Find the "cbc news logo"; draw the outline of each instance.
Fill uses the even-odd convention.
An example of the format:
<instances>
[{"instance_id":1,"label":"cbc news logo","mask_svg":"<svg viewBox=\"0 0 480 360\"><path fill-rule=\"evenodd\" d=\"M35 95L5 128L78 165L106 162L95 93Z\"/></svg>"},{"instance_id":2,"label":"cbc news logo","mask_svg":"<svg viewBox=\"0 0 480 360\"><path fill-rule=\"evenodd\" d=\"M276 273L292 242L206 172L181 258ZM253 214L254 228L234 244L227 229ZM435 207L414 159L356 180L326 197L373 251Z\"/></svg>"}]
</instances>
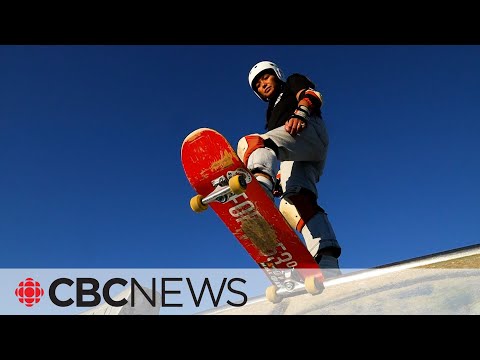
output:
<instances>
[{"instance_id":1,"label":"cbc news logo","mask_svg":"<svg viewBox=\"0 0 480 360\"><path fill-rule=\"evenodd\" d=\"M25 280L20 282L18 286L15 290L15 294L20 302L21 303L28 307L31 307L39 302L41 298L44 294L44 290L41 288L40 283L32 278L26 278Z\"/></svg>"}]
</instances>

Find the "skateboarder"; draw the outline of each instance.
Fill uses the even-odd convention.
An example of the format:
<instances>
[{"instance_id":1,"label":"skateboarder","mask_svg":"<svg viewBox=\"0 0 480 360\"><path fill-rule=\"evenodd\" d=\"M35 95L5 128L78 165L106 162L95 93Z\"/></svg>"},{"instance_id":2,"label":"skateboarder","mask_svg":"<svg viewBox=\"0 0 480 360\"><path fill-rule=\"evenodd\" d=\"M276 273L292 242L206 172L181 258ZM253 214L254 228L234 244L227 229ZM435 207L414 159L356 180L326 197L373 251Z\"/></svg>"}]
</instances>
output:
<instances>
[{"instance_id":1,"label":"skateboarder","mask_svg":"<svg viewBox=\"0 0 480 360\"><path fill-rule=\"evenodd\" d=\"M248 75L248 82L257 97L268 104L266 115L265 133L246 135L238 141L237 152L240 158L262 184L273 200L275 196L280 198L279 209L291 226L301 233L308 249L321 268L326 279L341 274L338 262L341 249L326 213L317 203L318 195L316 185L319 181L325 165L329 143L328 133L321 114L322 96L315 88L315 84L304 75L295 73L286 78L278 65L270 61L261 61L253 66Z\"/></svg>"}]
</instances>

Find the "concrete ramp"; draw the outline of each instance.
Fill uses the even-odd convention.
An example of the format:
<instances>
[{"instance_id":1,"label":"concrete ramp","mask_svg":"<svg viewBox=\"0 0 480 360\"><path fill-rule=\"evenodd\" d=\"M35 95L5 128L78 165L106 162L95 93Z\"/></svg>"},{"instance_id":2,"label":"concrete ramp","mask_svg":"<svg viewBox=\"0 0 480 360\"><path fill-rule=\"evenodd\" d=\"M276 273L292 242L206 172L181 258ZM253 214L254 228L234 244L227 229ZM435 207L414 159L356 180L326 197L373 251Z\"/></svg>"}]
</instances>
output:
<instances>
[{"instance_id":1,"label":"concrete ramp","mask_svg":"<svg viewBox=\"0 0 480 360\"><path fill-rule=\"evenodd\" d=\"M480 314L480 245L475 245L395 263L367 270L353 271L347 274L325 282L325 290L319 295L304 294L284 299L280 303L274 304L261 297L249 300L247 304L241 307L224 307L198 313L202 315L265 315L286 314L297 315L301 314L324 315L392 315L410 314L427 315L431 314L460 315Z\"/></svg>"}]
</instances>

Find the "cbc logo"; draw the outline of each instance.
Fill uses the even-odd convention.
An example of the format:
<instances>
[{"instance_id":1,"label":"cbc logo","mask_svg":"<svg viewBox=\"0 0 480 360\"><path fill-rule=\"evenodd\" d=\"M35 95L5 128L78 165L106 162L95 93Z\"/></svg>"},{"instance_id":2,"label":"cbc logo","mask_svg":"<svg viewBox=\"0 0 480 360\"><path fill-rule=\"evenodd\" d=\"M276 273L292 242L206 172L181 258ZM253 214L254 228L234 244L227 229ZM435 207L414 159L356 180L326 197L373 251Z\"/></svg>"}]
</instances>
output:
<instances>
[{"instance_id":1,"label":"cbc logo","mask_svg":"<svg viewBox=\"0 0 480 360\"><path fill-rule=\"evenodd\" d=\"M20 282L18 286L15 290L15 294L20 302L26 306L31 307L40 301L41 297L44 295L44 291L41 287L39 283L31 278L26 278L25 280Z\"/></svg>"}]
</instances>

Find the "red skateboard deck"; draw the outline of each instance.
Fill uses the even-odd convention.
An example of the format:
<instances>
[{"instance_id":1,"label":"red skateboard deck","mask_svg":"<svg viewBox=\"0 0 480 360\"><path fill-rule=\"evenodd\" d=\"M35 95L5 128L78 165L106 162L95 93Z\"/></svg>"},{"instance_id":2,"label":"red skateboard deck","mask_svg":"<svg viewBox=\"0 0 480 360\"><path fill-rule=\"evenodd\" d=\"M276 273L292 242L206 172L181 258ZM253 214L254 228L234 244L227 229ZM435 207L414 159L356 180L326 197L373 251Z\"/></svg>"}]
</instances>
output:
<instances>
[{"instance_id":1,"label":"red skateboard deck","mask_svg":"<svg viewBox=\"0 0 480 360\"><path fill-rule=\"evenodd\" d=\"M273 285L266 290L267 298L273 302L280 301L282 297L300 290L305 290L313 295L323 292L323 276L318 265L295 232L290 226L258 181L245 166L225 137L215 130L207 128L201 128L189 134L183 142L181 150L181 159L186 176L197 195L192 198L190 203L193 210L199 212L211 207L267 276Z\"/></svg>"}]
</instances>

